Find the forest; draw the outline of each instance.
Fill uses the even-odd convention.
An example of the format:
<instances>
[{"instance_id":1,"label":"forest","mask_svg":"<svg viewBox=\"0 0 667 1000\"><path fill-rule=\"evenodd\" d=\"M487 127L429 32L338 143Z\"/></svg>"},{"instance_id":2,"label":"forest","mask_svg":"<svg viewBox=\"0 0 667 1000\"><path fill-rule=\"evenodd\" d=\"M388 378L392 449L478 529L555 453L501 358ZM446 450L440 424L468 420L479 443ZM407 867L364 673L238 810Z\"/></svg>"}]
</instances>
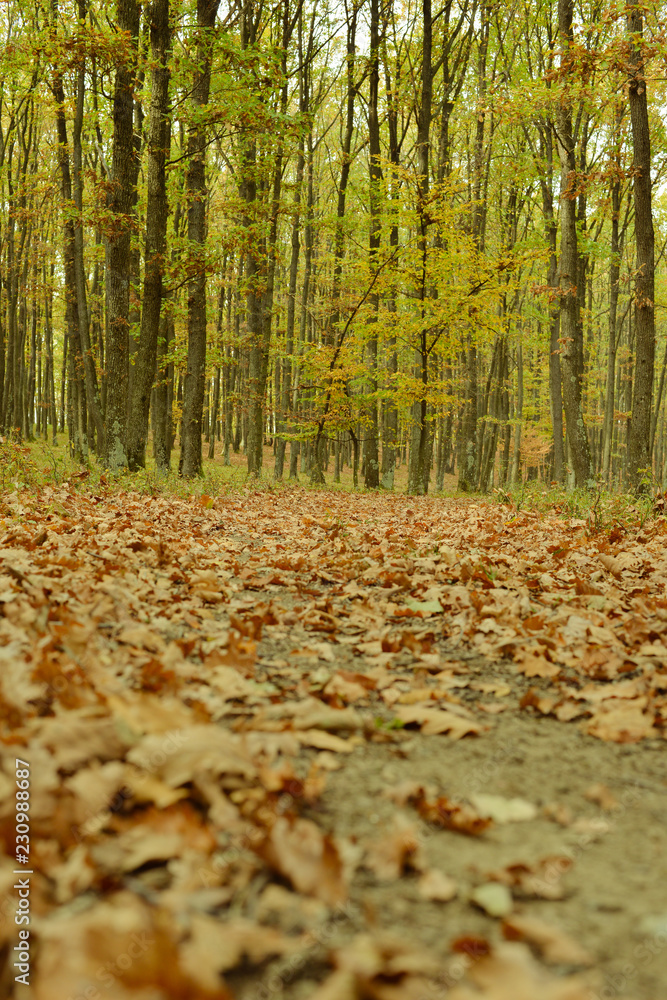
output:
<instances>
[{"instance_id":1,"label":"forest","mask_svg":"<svg viewBox=\"0 0 667 1000\"><path fill-rule=\"evenodd\" d=\"M39 1000L665 1000L667 977L667 390L665 251L667 247L667 5L649 0L227 0L9 0L0 7L0 998Z\"/></svg>"},{"instance_id":2,"label":"forest","mask_svg":"<svg viewBox=\"0 0 667 1000\"><path fill-rule=\"evenodd\" d=\"M665 478L665 381L667 345L660 316L665 245L664 8L660 3L547 2L342 0L233 3L117 0L42 0L2 5L0 109L0 425L5 436L21 441L67 439L70 457L86 465L94 455L105 469L176 468L185 479L201 474L204 453L229 465L230 454L242 453L252 478L271 460L275 478L338 482L345 466L365 488L393 489L396 470L404 466L409 494L442 489L447 475L465 492L498 490L521 480L645 490Z\"/></svg>"}]
</instances>

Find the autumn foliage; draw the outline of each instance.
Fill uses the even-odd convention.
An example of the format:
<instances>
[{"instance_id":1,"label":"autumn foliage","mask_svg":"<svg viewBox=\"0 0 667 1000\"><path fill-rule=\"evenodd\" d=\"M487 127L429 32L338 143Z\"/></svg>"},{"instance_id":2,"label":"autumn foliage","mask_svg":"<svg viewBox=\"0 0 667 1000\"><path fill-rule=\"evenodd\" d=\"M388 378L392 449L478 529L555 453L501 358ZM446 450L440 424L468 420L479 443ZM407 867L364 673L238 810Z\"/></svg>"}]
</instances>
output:
<instances>
[{"instance_id":1,"label":"autumn foliage","mask_svg":"<svg viewBox=\"0 0 667 1000\"><path fill-rule=\"evenodd\" d=\"M0 588L0 702L4 802L2 820L3 943L11 949L16 932L10 913L14 862L13 768L16 755L30 761L32 900L35 951L33 996L38 1000L80 996L83 983L112 998L252 996L270 961L289 996L311 956L318 957L310 995L317 1000L416 1000L449 983L451 1000L585 1000L591 980L573 968L593 965L596 959L555 926L515 907L515 901L562 899L571 859L556 856L495 867L469 905L503 921L502 935L451 939L449 956L387 934L387 926L358 909L368 878L401 886L416 876L420 898L442 907L461 893L455 855L447 873L428 863L423 837L489 837L498 824L535 821L535 804L487 794L452 795L445 773L438 788L421 779L385 788L396 812L394 825L362 843L342 836L324 807L330 778L357 755L399 751L406 739L484 741L505 714L548 716L600 740L626 744L664 739L667 710L667 602L664 595L666 520L660 515L639 527L598 529L581 519L519 511L500 504L268 489L182 499L117 492L87 493L67 484L4 496ZM614 798L603 787L595 793L603 808L614 810Z\"/></svg>"}]
</instances>

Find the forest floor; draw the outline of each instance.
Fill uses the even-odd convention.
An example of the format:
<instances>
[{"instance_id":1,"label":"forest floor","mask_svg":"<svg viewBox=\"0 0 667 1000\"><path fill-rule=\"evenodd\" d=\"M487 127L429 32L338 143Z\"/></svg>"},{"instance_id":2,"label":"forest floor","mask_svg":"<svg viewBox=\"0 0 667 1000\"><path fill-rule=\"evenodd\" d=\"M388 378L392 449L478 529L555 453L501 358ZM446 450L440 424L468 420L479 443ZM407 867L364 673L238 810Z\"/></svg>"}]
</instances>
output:
<instances>
[{"instance_id":1,"label":"forest floor","mask_svg":"<svg viewBox=\"0 0 667 1000\"><path fill-rule=\"evenodd\" d=\"M269 1000L664 1000L667 966L667 775L664 767L667 714L667 521L658 506L649 518L573 517L570 509L528 510L482 500L245 487L187 496L151 495L73 478L53 485L5 490L0 507L0 717L2 721L0 927L5 962L1 995L48 1000L157 1000L161 998ZM20 858L30 884L30 988L14 984ZM30 772L29 854L16 836L15 768Z\"/></svg>"}]
</instances>

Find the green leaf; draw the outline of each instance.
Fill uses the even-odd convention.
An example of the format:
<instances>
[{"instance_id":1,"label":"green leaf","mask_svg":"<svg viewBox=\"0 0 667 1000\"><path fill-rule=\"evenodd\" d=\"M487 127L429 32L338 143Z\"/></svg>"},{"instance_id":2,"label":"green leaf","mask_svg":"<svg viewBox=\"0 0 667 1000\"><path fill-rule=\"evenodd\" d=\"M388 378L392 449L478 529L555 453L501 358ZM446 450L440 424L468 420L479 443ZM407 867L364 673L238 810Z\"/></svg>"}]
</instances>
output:
<instances>
[{"instance_id":1,"label":"green leaf","mask_svg":"<svg viewBox=\"0 0 667 1000\"><path fill-rule=\"evenodd\" d=\"M416 611L421 611L430 614L437 614L442 613L443 609L438 600L422 601L416 600L408 597L405 601L405 605L410 609Z\"/></svg>"}]
</instances>

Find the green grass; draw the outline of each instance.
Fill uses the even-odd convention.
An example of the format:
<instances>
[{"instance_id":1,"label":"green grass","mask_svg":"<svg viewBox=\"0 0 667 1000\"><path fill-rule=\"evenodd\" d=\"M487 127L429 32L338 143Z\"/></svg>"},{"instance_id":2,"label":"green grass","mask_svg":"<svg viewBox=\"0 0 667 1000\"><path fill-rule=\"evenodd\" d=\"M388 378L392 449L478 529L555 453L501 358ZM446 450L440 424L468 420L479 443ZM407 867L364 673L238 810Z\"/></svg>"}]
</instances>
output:
<instances>
[{"instance_id":1,"label":"green grass","mask_svg":"<svg viewBox=\"0 0 667 1000\"><path fill-rule=\"evenodd\" d=\"M65 435L59 435L59 443L55 446L41 439L19 444L7 439L0 441L0 456L5 472L0 471L0 491L67 483L72 488L83 488L87 491L109 489L135 490L152 495L165 494L185 497L217 494L241 489L290 490L295 488L341 492L365 492L361 475L359 488L354 488L352 471L348 466L342 471L340 483L333 483L333 458L329 463L325 486L311 485L309 474L300 472L297 482L284 479L278 483L273 477L274 459L272 446L264 446L262 476L252 483L247 479L246 458L243 453L231 454L231 465L222 465L221 445L216 442L216 456L213 460L203 457L203 475L194 479L184 480L178 476L179 448L174 448L171 457L171 472L165 476L158 473L152 455L152 448L149 441L146 469L134 473L105 471L99 464L95 455L91 454L85 467L72 460ZM395 478L395 493L405 492L407 485L407 468L405 464L397 468ZM442 496L455 496L456 478L449 475ZM204 457L208 454L208 444L203 444Z\"/></svg>"},{"instance_id":2,"label":"green grass","mask_svg":"<svg viewBox=\"0 0 667 1000\"><path fill-rule=\"evenodd\" d=\"M659 493L656 489L644 495L621 492L613 492L598 486L588 489L578 489L568 490L562 486L531 481L496 490L492 493L497 502L506 504L518 512L528 511L540 514L555 514L566 518L582 520L592 530L607 531L616 526L624 528L641 527L649 518L663 514L659 501Z\"/></svg>"},{"instance_id":3,"label":"green grass","mask_svg":"<svg viewBox=\"0 0 667 1000\"><path fill-rule=\"evenodd\" d=\"M103 469L92 454L86 467L72 461L65 436L61 435L57 447L43 440L19 443L0 437L0 493L66 484L68 488L96 493L121 490L132 490L148 495L168 495L187 498L235 493L241 490L291 491L296 488L319 491L354 492L352 473L348 467L343 471L339 485L332 482L332 463L329 468L326 486L311 486L309 477L302 473L297 482L273 480L273 455L271 446L265 446L263 475L256 481L247 480L245 455L232 453L229 467L222 464L220 445L216 445L217 456L212 460L204 458L202 476L187 481L177 475L179 455L178 448L172 454L172 471L165 476L157 472L149 445L146 469L133 473L125 471L113 473ZM663 515L658 488L642 496L605 490L601 488L567 490L561 486L532 481L496 489L489 495L457 494L455 476L447 476L445 491L430 496L454 498L504 504L517 513L529 511L534 513L582 520L589 530L640 528L651 518ZM407 470L404 464L396 470L395 493L406 493Z\"/></svg>"}]
</instances>

